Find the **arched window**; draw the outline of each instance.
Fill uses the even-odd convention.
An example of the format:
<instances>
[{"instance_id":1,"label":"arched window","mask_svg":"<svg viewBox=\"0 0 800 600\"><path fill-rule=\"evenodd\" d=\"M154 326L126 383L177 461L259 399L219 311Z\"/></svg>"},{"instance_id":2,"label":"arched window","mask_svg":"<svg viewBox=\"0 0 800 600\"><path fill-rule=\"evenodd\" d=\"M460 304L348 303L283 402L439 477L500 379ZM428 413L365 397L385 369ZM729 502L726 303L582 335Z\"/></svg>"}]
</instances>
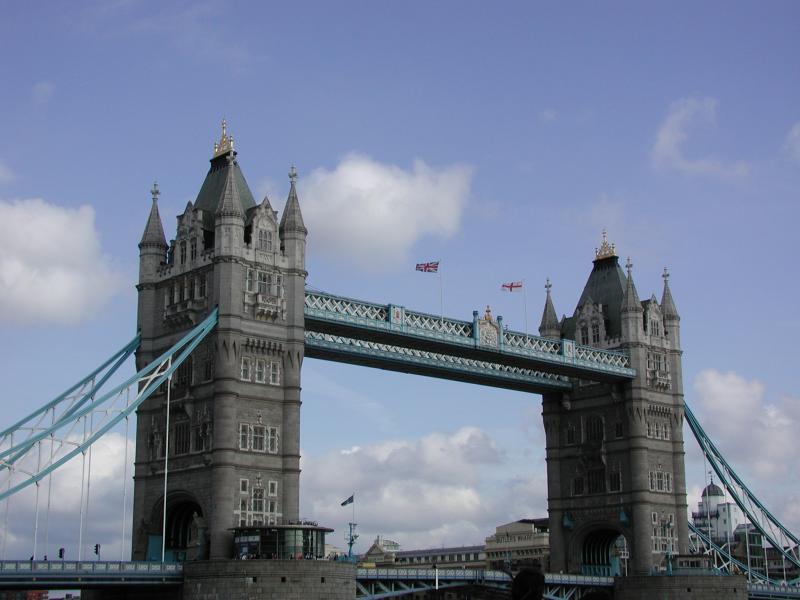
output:
<instances>
[{"instance_id":1,"label":"arched window","mask_svg":"<svg viewBox=\"0 0 800 600\"><path fill-rule=\"evenodd\" d=\"M600 342L600 333L599 324L597 323L593 323L591 327L592 329L592 344L596 344Z\"/></svg>"},{"instance_id":2,"label":"arched window","mask_svg":"<svg viewBox=\"0 0 800 600\"><path fill-rule=\"evenodd\" d=\"M258 236L258 249L264 251L272 251L272 246L273 242L272 235L272 231L264 229L259 229Z\"/></svg>"},{"instance_id":3,"label":"arched window","mask_svg":"<svg viewBox=\"0 0 800 600\"><path fill-rule=\"evenodd\" d=\"M581 343L586 346L589 342L589 337L588 328L586 325L582 325L580 329L581 335Z\"/></svg>"}]
</instances>

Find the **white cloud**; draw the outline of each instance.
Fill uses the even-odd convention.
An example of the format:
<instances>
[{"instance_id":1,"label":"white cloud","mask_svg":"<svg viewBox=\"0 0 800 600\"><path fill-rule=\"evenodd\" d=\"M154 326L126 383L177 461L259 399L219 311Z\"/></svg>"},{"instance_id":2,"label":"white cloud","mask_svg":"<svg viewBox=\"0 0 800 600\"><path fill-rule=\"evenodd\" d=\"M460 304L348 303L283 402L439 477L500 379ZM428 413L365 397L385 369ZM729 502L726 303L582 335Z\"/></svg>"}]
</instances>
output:
<instances>
[{"instance_id":1,"label":"white cloud","mask_svg":"<svg viewBox=\"0 0 800 600\"><path fill-rule=\"evenodd\" d=\"M122 278L114 269L109 259L103 255L94 221L94 209L88 205L73 209L56 206L39 199L27 199L8 202L0 200L0 320L16 324L43 323L74 324L86 318L103 305L121 288Z\"/></svg>"},{"instance_id":2,"label":"white cloud","mask_svg":"<svg viewBox=\"0 0 800 600\"><path fill-rule=\"evenodd\" d=\"M85 516L82 558L92 558L92 548L95 543L101 543L103 559L116 560L130 555L130 531L131 523L133 442L115 430L105 435L93 445L91 455L91 479L88 502L88 512ZM36 554L39 559L46 553L51 559L56 556L58 547L65 547L67 559L77 559L80 522L81 486L83 466L80 454L54 472L51 482L45 478L39 488L39 527ZM6 540L5 557L11 559L25 559L33 553L33 538L36 507L36 487L32 485L14 495L9 502L8 536ZM126 443L128 448L127 491L122 490ZM126 538L124 548L122 544L123 510L123 498L125 494ZM87 452L86 468L88 473L89 457ZM48 489L50 506L48 516Z\"/></svg>"},{"instance_id":3,"label":"white cloud","mask_svg":"<svg viewBox=\"0 0 800 600\"><path fill-rule=\"evenodd\" d=\"M800 423L800 412L797 400L785 397L774 403L767 402L764 397L764 385L756 380L749 380L733 372L724 373L714 370L706 370L699 373L694 382L695 397L692 406L704 428L724 455L731 460L736 469L744 468L750 471L764 482L776 482L792 473L795 431ZM757 494L760 486L755 486Z\"/></svg>"},{"instance_id":4,"label":"white cloud","mask_svg":"<svg viewBox=\"0 0 800 600\"><path fill-rule=\"evenodd\" d=\"M680 99L672 103L665 120L658 131L652 151L652 160L655 167L675 170L689 174L708 175L723 177L739 177L747 175L749 171L749 165L743 161L725 162L715 158L689 158L685 156L685 144L690 135L692 127L698 123L713 125L716 119L717 100L709 97L700 98L691 97Z\"/></svg>"},{"instance_id":5,"label":"white cloud","mask_svg":"<svg viewBox=\"0 0 800 600\"><path fill-rule=\"evenodd\" d=\"M321 522L343 530L342 520L350 518L350 508L340 508L340 502L355 491L357 519L362 527L362 534L368 537L381 533L396 538L406 548L445 544L481 543L505 517L505 511L498 511L497 490L488 489L482 479L504 462L504 456L489 435L476 427L464 427L451 434L433 433L418 440L392 440L371 445L330 452L320 457L303 456L302 497L313 499L302 507Z\"/></svg>"},{"instance_id":6,"label":"white cloud","mask_svg":"<svg viewBox=\"0 0 800 600\"><path fill-rule=\"evenodd\" d=\"M800 163L800 122L796 122L787 135L785 143L785 149L793 160Z\"/></svg>"},{"instance_id":7,"label":"white cloud","mask_svg":"<svg viewBox=\"0 0 800 600\"><path fill-rule=\"evenodd\" d=\"M48 103L52 96L55 90L55 87L53 83L48 81L42 81L35 84L32 89L32 97L35 104L40 105L44 105Z\"/></svg>"},{"instance_id":8,"label":"white cloud","mask_svg":"<svg viewBox=\"0 0 800 600\"><path fill-rule=\"evenodd\" d=\"M301 203L305 220L310 232L309 243L318 255L333 255L350 260L367 269L377 269L396 266L405 263L412 245L424 236L449 237L457 232L470 188L471 169L458 165L437 169L429 166L420 160L415 160L411 170L379 163L364 155L350 154L333 170L318 168L300 182Z\"/></svg>"},{"instance_id":9,"label":"white cloud","mask_svg":"<svg viewBox=\"0 0 800 600\"><path fill-rule=\"evenodd\" d=\"M15 179L15 176L12 170L0 159L0 184L9 183Z\"/></svg>"}]
</instances>

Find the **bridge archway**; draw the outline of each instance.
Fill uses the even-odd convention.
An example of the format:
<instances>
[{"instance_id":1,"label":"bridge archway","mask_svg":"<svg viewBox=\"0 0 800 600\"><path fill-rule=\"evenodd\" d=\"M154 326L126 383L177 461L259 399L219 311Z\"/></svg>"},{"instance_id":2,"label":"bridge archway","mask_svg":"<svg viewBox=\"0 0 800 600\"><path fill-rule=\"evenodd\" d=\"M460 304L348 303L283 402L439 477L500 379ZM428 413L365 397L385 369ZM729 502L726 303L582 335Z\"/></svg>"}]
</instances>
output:
<instances>
[{"instance_id":1,"label":"bridge archway","mask_svg":"<svg viewBox=\"0 0 800 600\"><path fill-rule=\"evenodd\" d=\"M617 528L607 525L598 525L587 530L577 539L573 554L580 566L581 573L585 575L600 576L619 576L627 574L630 545L624 533Z\"/></svg>"},{"instance_id":2,"label":"bridge archway","mask_svg":"<svg viewBox=\"0 0 800 600\"><path fill-rule=\"evenodd\" d=\"M175 491L167 494L164 554L165 562L178 562L186 560L207 558L208 553L207 527L204 518L204 512L194 495L186 491ZM151 535L148 544L148 559L161 560L161 525L163 521L163 495L154 507L152 523L159 528L158 535Z\"/></svg>"}]
</instances>

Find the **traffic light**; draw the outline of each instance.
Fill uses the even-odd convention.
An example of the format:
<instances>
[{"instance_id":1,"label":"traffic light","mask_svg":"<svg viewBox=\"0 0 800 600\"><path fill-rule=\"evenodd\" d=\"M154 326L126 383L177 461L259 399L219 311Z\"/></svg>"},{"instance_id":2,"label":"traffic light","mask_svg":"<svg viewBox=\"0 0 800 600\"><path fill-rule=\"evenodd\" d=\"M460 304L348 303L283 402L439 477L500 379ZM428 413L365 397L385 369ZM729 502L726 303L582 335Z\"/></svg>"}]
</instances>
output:
<instances>
[{"instance_id":1,"label":"traffic light","mask_svg":"<svg viewBox=\"0 0 800 600\"><path fill-rule=\"evenodd\" d=\"M94 553L97 555L99 555L100 551L100 544L95 544L94 549Z\"/></svg>"},{"instance_id":2,"label":"traffic light","mask_svg":"<svg viewBox=\"0 0 800 600\"><path fill-rule=\"evenodd\" d=\"M59 547L58 555L60 559L63 559L65 555L65 548L61 547L60 549Z\"/></svg>"}]
</instances>

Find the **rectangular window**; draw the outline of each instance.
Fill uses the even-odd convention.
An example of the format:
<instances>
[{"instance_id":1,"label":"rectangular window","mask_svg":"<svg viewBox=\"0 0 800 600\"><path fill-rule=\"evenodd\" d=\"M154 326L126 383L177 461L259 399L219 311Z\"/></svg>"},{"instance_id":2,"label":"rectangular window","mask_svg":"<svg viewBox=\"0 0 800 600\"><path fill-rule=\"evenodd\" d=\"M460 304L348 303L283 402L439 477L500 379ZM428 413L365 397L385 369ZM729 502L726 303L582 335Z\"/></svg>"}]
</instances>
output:
<instances>
[{"instance_id":1,"label":"rectangular window","mask_svg":"<svg viewBox=\"0 0 800 600\"><path fill-rule=\"evenodd\" d=\"M192 238L190 244L190 256L191 260L195 260L197 256L197 240L196 238Z\"/></svg>"},{"instance_id":2,"label":"rectangular window","mask_svg":"<svg viewBox=\"0 0 800 600\"><path fill-rule=\"evenodd\" d=\"M268 437L268 452L274 454L278 453L279 438L278 433L278 427L270 427L267 429Z\"/></svg>"},{"instance_id":3,"label":"rectangular window","mask_svg":"<svg viewBox=\"0 0 800 600\"><path fill-rule=\"evenodd\" d=\"M193 300L195 295L195 281L193 277L189 277L187 281L186 288L187 286L187 297L189 300Z\"/></svg>"},{"instance_id":4,"label":"rectangular window","mask_svg":"<svg viewBox=\"0 0 800 600\"><path fill-rule=\"evenodd\" d=\"M666 473L664 474L665 480L665 491L667 492L671 492L672 490L671 474L670 473Z\"/></svg>"},{"instance_id":5,"label":"rectangular window","mask_svg":"<svg viewBox=\"0 0 800 600\"><path fill-rule=\"evenodd\" d=\"M656 487L657 491L664 491L664 473L661 471L657 471L656 474Z\"/></svg>"},{"instance_id":6,"label":"rectangular window","mask_svg":"<svg viewBox=\"0 0 800 600\"><path fill-rule=\"evenodd\" d=\"M566 443L571 445L576 443L576 430L574 424L568 424L566 431Z\"/></svg>"},{"instance_id":7,"label":"rectangular window","mask_svg":"<svg viewBox=\"0 0 800 600\"><path fill-rule=\"evenodd\" d=\"M596 344L600 342L599 324L595 323L593 324L592 325L592 343Z\"/></svg>"},{"instance_id":8,"label":"rectangular window","mask_svg":"<svg viewBox=\"0 0 800 600\"><path fill-rule=\"evenodd\" d=\"M598 469L592 469L588 471L588 491L590 494L595 493L601 493L605 492L605 470L603 467Z\"/></svg>"},{"instance_id":9,"label":"rectangular window","mask_svg":"<svg viewBox=\"0 0 800 600\"><path fill-rule=\"evenodd\" d=\"M173 304L176 304L180 302L180 293L181 291L180 286L178 282L175 282L172 287L173 295Z\"/></svg>"},{"instance_id":10,"label":"rectangular window","mask_svg":"<svg viewBox=\"0 0 800 600\"><path fill-rule=\"evenodd\" d=\"M277 513L277 505L276 501L272 500L271 500L267 502L267 512L273 514Z\"/></svg>"},{"instance_id":11,"label":"rectangular window","mask_svg":"<svg viewBox=\"0 0 800 600\"><path fill-rule=\"evenodd\" d=\"M264 503L264 490L257 488L253 490L252 505L252 511L255 513L263 513L265 504Z\"/></svg>"},{"instance_id":12,"label":"rectangular window","mask_svg":"<svg viewBox=\"0 0 800 600\"><path fill-rule=\"evenodd\" d=\"M180 243L180 264L184 264L186 261L186 250L187 250L185 241L184 241Z\"/></svg>"},{"instance_id":13,"label":"rectangular window","mask_svg":"<svg viewBox=\"0 0 800 600\"><path fill-rule=\"evenodd\" d=\"M273 277L273 284L274 288L273 291L273 295L277 297L283 297L283 284L282 275L276 273Z\"/></svg>"},{"instance_id":14,"label":"rectangular window","mask_svg":"<svg viewBox=\"0 0 800 600\"><path fill-rule=\"evenodd\" d=\"M256 359L255 376L255 381L259 383L264 383L266 375L266 362L262 359Z\"/></svg>"},{"instance_id":15,"label":"rectangular window","mask_svg":"<svg viewBox=\"0 0 800 600\"><path fill-rule=\"evenodd\" d=\"M268 495L271 497L276 497L277 495L278 482L271 479L268 483Z\"/></svg>"},{"instance_id":16,"label":"rectangular window","mask_svg":"<svg viewBox=\"0 0 800 600\"><path fill-rule=\"evenodd\" d=\"M174 430L174 454L177 455L188 454L190 450L190 425L188 421L184 421L182 422L176 423Z\"/></svg>"},{"instance_id":17,"label":"rectangular window","mask_svg":"<svg viewBox=\"0 0 800 600\"><path fill-rule=\"evenodd\" d=\"M258 290L257 290L259 294L268 294L267 273L259 271L258 274Z\"/></svg>"},{"instance_id":18,"label":"rectangular window","mask_svg":"<svg viewBox=\"0 0 800 600\"><path fill-rule=\"evenodd\" d=\"M206 278L205 273L199 277L198 293L197 296L199 298L205 298L206 294Z\"/></svg>"},{"instance_id":19,"label":"rectangular window","mask_svg":"<svg viewBox=\"0 0 800 600\"><path fill-rule=\"evenodd\" d=\"M269 383L272 385L280 385L280 363L273 361L270 364L270 379Z\"/></svg>"},{"instance_id":20,"label":"rectangular window","mask_svg":"<svg viewBox=\"0 0 800 600\"><path fill-rule=\"evenodd\" d=\"M622 487L621 482L621 472L617 470L610 472L609 481L609 491L614 492L621 491Z\"/></svg>"},{"instance_id":21,"label":"rectangular window","mask_svg":"<svg viewBox=\"0 0 800 600\"><path fill-rule=\"evenodd\" d=\"M263 452L265 448L266 427L262 425L252 425L252 440L251 447L253 451Z\"/></svg>"},{"instance_id":22,"label":"rectangular window","mask_svg":"<svg viewBox=\"0 0 800 600\"><path fill-rule=\"evenodd\" d=\"M210 342L205 345L205 352L203 356L203 381L209 381L213 379L214 375L214 353L213 346Z\"/></svg>"},{"instance_id":23,"label":"rectangular window","mask_svg":"<svg viewBox=\"0 0 800 600\"><path fill-rule=\"evenodd\" d=\"M246 274L246 292L255 292L255 272L252 268L248 268Z\"/></svg>"},{"instance_id":24,"label":"rectangular window","mask_svg":"<svg viewBox=\"0 0 800 600\"><path fill-rule=\"evenodd\" d=\"M241 380L246 381L251 381L251 359L248 357L242 357L241 362Z\"/></svg>"},{"instance_id":25,"label":"rectangular window","mask_svg":"<svg viewBox=\"0 0 800 600\"><path fill-rule=\"evenodd\" d=\"M615 424L615 437L618 438L622 438L623 436L623 425L622 421L616 421Z\"/></svg>"},{"instance_id":26,"label":"rectangular window","mask_svg":"<svg viewBox=\"0 0 800 600\"><path fill-rule=\"evenodd\" d=\"M577 475L573 480L573 495L577 496L584 494L584 485L583 478Z\"/></svg>"},{"instance_id":27,"label":"rectangular window","mask_svg":"<svg viewBox=\"0 0 800 600\"><path fill-rule=\"evenodd\" d=\"M240 493L248 493L249 489L249 480L247 479L240 479Z\"/></svg>"},{"instance_id":28,"label":"rectangular window","mask_svg":"<svg viewBox=\"0 0 800 600\"><path fill-rule=\"evenodd\" d=\"M249 442L250 426L246 423L240 423L239 428L239 450L249 450Z\"/></svg>"}]
</instances>

